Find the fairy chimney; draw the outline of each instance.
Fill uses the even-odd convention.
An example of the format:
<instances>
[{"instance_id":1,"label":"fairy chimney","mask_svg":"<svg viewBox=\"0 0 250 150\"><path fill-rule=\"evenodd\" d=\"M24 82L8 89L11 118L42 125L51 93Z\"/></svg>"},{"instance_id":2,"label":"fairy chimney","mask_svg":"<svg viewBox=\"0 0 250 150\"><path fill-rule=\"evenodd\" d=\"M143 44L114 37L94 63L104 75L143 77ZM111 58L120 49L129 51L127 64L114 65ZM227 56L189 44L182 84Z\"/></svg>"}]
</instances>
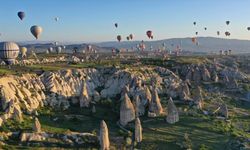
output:
<instances>
[{"instance_id":1,"label":"fairy chimney","mask_svg":"<svg viewBox=\"0 0 250 150\"><path fill-rule=\"evenodd\" d=\"M109 150L110 146L109 137L109 133L107 125L104 120L102 120L100 126L100 138L99 136L100 148L102 150Z\"/></svg>"},{"instance_id":2,"label":"fairy chimney","mask_svg":"<svg viewBox=\"0 0 250 150\"><path fill-rule=\"evenodd\" d=\"M135 118L135 112L133 104L132 104L130 99L127 94L128 93L125 93L124 98L124 100L122 100L120 108L120 123L122 126L126 126L128 122L130 122L134 120Z\"/></svg>"},{"instance_id":3,"label":"fairy chimney","mask_svg":"<svg viewBox=\"0 0 250 150\"><path fill-rule=\"evenodd\" d=\"M40 133L41 131L41 125L38 119L39 118L35 118L35 121L33 125L33 131L37 133Z\"/></svg>"},{"instance_id":4,"label":"fairy chimney","mask_svg":"<svg viewBox=\"0 0 250 150\"><path fill-rule=\"evenodd\" d=\"M177 109L171 97L170 98L168 102L167 111L168 115L167 113L167 117L166 119L168 123L173 124L179 121L179 114Z\"/></svg>"},{"instance_id":5,"label":"fairy chimney","mask_svg":"<svg viewBox=\"0 0 250 150\"><path fill-rule=\"evenodd\" d=\"M85 80L83 80L81 85L80 94L79 100L80 102L80 107L89 107L90 101L91 100L88 94L87 88Z\"/></svg>"},{"instance_id":6,"label":"fairy chimney","mask_svg":"<svg viewBox=\"0 0 250 150\"><path fill-rule=\"evenodd\" d=\"M134 130L135 134L134 132L135 139L135 142L140 143L142 140L142 128L141 123L139 118L136 118L135 123L135 132Z\"/></svg>"},{"instance_id":7,"label":"fairy chimney","mask_svg":"<svg viewBox=\"0 0 250 150\"><path fill-rule=\"evenodd\" d=\"M194 102L198 109L202 109L203 107L203 102L202 89L198 86L195 90L194 95L194 99L193 97Z\"/></svg>"},{"instance_id":8,"label":"fairy chimney","mask_svg":"<svg viewBox=\"0 0 250 150\"><path fill-rule=\"evenodd\" d=\"M157 115L160 115L163 111L159 96L158 97L158 93L156 89L153 89L152 93L152 97L149 107L149 112L153 113Z\"/></svg>"}]
</instances>

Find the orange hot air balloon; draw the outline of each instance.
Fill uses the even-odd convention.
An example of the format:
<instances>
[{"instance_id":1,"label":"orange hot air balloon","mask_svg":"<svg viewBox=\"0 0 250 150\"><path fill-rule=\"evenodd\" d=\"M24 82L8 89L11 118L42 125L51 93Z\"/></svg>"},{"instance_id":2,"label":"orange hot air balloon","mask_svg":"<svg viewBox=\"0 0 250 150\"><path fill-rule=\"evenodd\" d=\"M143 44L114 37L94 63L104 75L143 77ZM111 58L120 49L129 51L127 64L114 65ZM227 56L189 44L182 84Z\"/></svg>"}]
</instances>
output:
<instances>
[{"instance_id":1,"label":"orange hot air balloon","mask_svg":"<svg viewBox=\"0 0 250 150\"><path fill-rule=\"evenodd\" d=\"M146 32L147 35L150 40L151 37L151 40L153 36L153 32L149 30L149 31Z\"/></svg>"},{"instance_id":2,"label":"orange hot air balloon","mask_svg":"<svg viewBox=\"0 0 250 150\"><path fill-rule=\"evenodd\" d=\"M118 41L120 42L122 39L121 35L118 35L117 38Z\"/></svg>"}]
</instances>

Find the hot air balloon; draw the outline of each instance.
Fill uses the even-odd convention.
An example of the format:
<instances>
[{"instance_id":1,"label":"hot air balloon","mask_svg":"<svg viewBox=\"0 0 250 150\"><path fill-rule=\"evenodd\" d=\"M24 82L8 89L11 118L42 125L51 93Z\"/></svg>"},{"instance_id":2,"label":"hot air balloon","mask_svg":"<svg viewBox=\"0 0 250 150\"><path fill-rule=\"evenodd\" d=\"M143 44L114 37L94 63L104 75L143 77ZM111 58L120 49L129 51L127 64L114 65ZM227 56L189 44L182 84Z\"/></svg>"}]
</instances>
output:
<instances>
[{"instance_id":1,"label":"hot air balloon","mask_svg":"<svg viewBox=\"0 0 250 150\"><path fill-rule=\"evenodd\" d=\"M150 40L150 37L152 40L153 35L152 30L151 32L150 30L146 32L146 34Z\"/></svg>"},{"instance_id":2,"label":"hot air balloon","mask_svg":"<svg viewBox=\"0 0 250 150\"><path fill-rule=\"evenodd\" d=\"M77 53L78 49L78 47L74 47L73 49L73 53Z\"/></svg>"},{"instance_id":3,"label":"hot air balloon","mask_svg":"<svg viewBox=\"0 0 250 150\"><path fill-rule=\"evenodd\" d=\"M220 35L220 31L217 31L217 35L219 36Z\"/></svg>"},{"instance_id":4,"label":"hot air balloon","mask_svg":"<svg viewBox=\"0 0 250 150\"><path fill-rule=\"evenodd\" d=\"M194 25L196 25L196 22L193 22Z\"/></svg>"},{"instance_id":5,"label":"hot air balloon","mask_svg":"<svg viewBox=\"0 0 250 150\"><path fill-rule=\"evenodd\" d=\"M230 23L230 21L226 21L226 25L229 25Z\"/></svg>"},{"instance_id":6,"label":"hot air balloon","mask_svg":"<svg viewBox=\"0 0 250 150\"><path fill-rule=\"evenodd\" d=\"M87 49L89 53L92 49L92 46L90 45L89 46L88 44Z\"/></svg>"},{"instance_id":7,"label":"hot air balloon","mask_svg":"<svg viewBox=\"0 0 250 150\"><path fill-rule=\"evenodd\" d=\"M198 35L198 32L194 33L197 35Z\"/></svg>"},{"instance_id":8,"label":"hot air balloon","mask_svg":"<svg viewBox=\"0 0 250 150\"><path fill-rule=\"evenodd\" d=\"M192 40L193 43L196 43L197 42L196 38L193 37Z\"/></svg>"},{"instance_id":9,"label":"hot air balloon","mask_svg":"<svg viewBox=\"0 0 250 150\"><path fill-rule=\"evenodd\" d=\"M53 51L53 47L49 47L48 49L49 53L52 53Z\"/></svg>"},{"instance_id":10,"label":"hot air balloon","mask_svg":"<svg viewBox=\"0 0 250 150\"><path fill-rule=\"evenodd\" d=\"M118 35L117 38L118 41L120 42L122 39L121 35Z\"/></svg>"},{"instance_id":11,"label":"hot air balloon","mask_svg":"<svg viewBox=\"0 0 250 150\"><path fill-rule=\"evenodd\" d=\"M130 38L128 35L126 38L129 42Z\"/></svg>"},{"instance_id":12,"label":"hot air balloon","mask_svg":"<svg viewBox=\"0 0 250 150\"><path fill-rule=\"evenodd\" d=\"M207 30L207 27L205 27L204 30Z\"/></svg>"},{"instance_id":13,"label":"hot air balloon","mask_svg":"<svg viewBox=\"0 0 250 150\"><path fill-rule=\"evenodd\" d=\"M20 50L21 52L21 56L22 58L26 57L27 49L26 47L21 47Z\"/></svg>"},{"instance_id":14,"label":"hot air balloon","mask_svg":"<svg viewBox=\"0 0 250 150\"><path fill-rule=\"evenodd\" d=\"M20 11L21 12L17 12L19 13L17 14L20 19L23 20L25 16L25 13Z\"/></svg>"},{"instance_id":15,"label":"hot air balloon","mask_svg":"<svg viewBox=\"0 0 250 150\"><path fill-rule=\"evenodd\" d=\"M56 22L59 20L59 17L56 17L54 18Z\"/></svg>"},{"instance_id":16,"label":"hot air balloon","mask_svg":"<svg viewBox=\"0 0 250 150\"><path fill-rule=\"evenodd\" d=\"M250 31L250 27L247 27L247 30Z\"/></svg>"},{"instance_id":17,"label":"hot air balloon","mask_svg":"<svg viewBox=\"0 0 250 150\"><path fill-rule=\"evenodd\" d=\"M8 65L14 64L15 60L18 56L19 52L19 47L16 43L12 42L1 42L0 45L0 59L1 59Z\"/></svg>"},{"instance_id":18,"label":"hot air balloon","mask_svg":"<svg viewBox=\"0 0 250 150\"><path fill-rule=\"evenodd\" d=\"M226 31L225 34L226 36L230 36L231 35L230 32Z\"/></svg>"},{"instance_id":19,"label":"hot air balloon","mask_svg":"<svg viewBox=\"0 0 250 150\"><path fill-rule=\"evenodd\" d=\"M37 25L33 26L30 28L30 30L31 32L36 39L38 39L40 34L42 33L42 28L39 26L35 26Z\"/></svg>"},{"instance_id":20,"label":"hot air balloon","mask_svg":"<svg viewBox=\"0 0 250 150\"><path fill-rule=\"evenodd\" d=\"M56 46L56 52L57 54L61 53L62 49L59 45L57 48Z\"/></svg>"},{"instance_id":21,"label":"hot air balloon","mask_svg":"<svg viewBox=\"0 0 250 150\"><path fill-rule=\"evenodd\" d=\"M54 42L54 45L57 46L58 44L58 42Z\"/></svg>"},{"instance_id":22,"label":"hot air balloon","mask_svg":"<svg viewBox=\"0 0 250 150\"><path fill-rule=\"evenodd\" d=\"M132 41L134 37L134 36L135 35L131 34L129 36Z\"/></svg>"},{"instance_id":23,"label":"hot air balloon","mask_svg":"<svg viewBox=\"0 0 250 150\"><path fill-rule=\"evenodd\" d=\"M118 23L115 23L115 27L118 28Z\"/></svg>"}]
</instances>

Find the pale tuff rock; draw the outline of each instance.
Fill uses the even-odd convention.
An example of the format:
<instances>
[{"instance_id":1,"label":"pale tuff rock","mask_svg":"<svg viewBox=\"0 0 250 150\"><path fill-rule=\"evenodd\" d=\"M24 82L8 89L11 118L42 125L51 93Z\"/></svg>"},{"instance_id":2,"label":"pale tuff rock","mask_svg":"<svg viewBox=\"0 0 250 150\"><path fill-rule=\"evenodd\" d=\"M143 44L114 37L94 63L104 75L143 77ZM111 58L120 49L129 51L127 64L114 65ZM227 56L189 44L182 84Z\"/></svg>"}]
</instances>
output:
<instances>
[{"instance_id":1,"label":"pale tuff rock","mask_svg":"<svg viewBox=\"0 0 250 150\"><path fill-rule=\"evenodd\" d=\"M90 102L91 100L91 96L90 98L87 90L86 83L83 79L81 87L79 100L80 102L80 107L89 107Z\"/></svg>"},{"instance_id":2,"label":"pale tuff rock","mask_svg":"<svg viewBox=\"0 0 250 150\"><path fill-rule=\"evenodd\" d=\"M126 126L127 124L135 119L135 112L133 104L132 104L130 99L127 94L124 95L124 99L121 103L120 110L120 123L122 126Z\"/></svg>"},{"instance_id":3,"label":"pale tuff rock","mask_svg":"<svg viewBox=\"0 0 250 150\"><path fill-rule=\"evenodd\" d=\"M186 82L183 82L180 84L178 94L181 100L188 101L192 100L191 99L190 96L190 91L188 85L189 84L185 81Z\"/></svg>"},{"instance_id":4,"label":"pale tuff rock","mask_svg":"<svg viewBox=\"0 0 250 150\"><path fill-rule=\"evenodd\" d=\"M202 80L207 82L210 81L211 77L210 73L206 67L204 65L201 70L201 74Z\"/></svg>"},{"instance_id":5,"label":"pale tuff rock","mask_svg":"<svg viewBox=\"0 0 250 150\"><path fill-rule=\"evenodd\" d=\"M196 81L194 82L199 83L200 82L202 78L201 79L201 75L199 67L195 67L193 75L193 81Z\"/></svg>"},{"instance_id":6,"label":"pale tuff rock","mask_svg":"<svg viewBox=\"0 0 250 150\"><path fill-rule=\"evenodd\" d=\"M166 121L171 124L173 124L179 121L179 114L177 109L171 97L170 98L168 102L167 111L168 114L167 115Z\"/></svg>"},{"instance_id":7,"label":"pale tuff rock","mask_svg":"<svg viewBox=\"0 0 250 150\"><path fill-rule=\"evenodd\" d=\"M190 69L186 75L185 79L186 77L186 79L191 81L192 80L194 79L192 78L194 70L192 69Z\"/></svg>"},{"instance_id":8,"label":"pale tuff rock","mask_svg":"<svg viewBox=\"0 0 250 150\"><path fill-rule=\"evenodd\" d=\"M122 92L123 88L131 82L132 78L133 78L131 73L121 70L116 72L111 76L109 78L105 84L105 88L101 91L101 97L107 98L108 97L113 97Z\"/></svg>"},{"instance_id":9,"label":"pale tuff rock","mask_svg":"<svg viewBox=\"0 0 250 150\"><path fill-rule=\"evenodd\" d=\"M100 149L103 150L109 150L110 146L109 137L109 133L107 125L104 120L102 120L100 126L100 138L99 136L100 146L101 146Z\"/></svg>"},{"instance_id":10,"label":"pale tuff rock","mask_svg":"<svg viewBox=\"0 0 250 150\"><path fill-rule=\"evenodd\" d=\"M31 141L38 142L45 141L47 139L48 135L45 133L22 133L20 137L20 141L23 142L33 142Z\"/></svg>"},{"instance_id":11,"label":"pale tuff rock","mask_svg":"<svg viewBox=\"0 0 250 150\"><path fill-rule=\"evenodd\" d=\"M202 91L201 87L198 86L195 90L194 95L194 99L193 97L194 103L198 109L202 109L203 107L203 100Z\"/></svg>"},{"instance_id":12,"label":"pale tuff rock","mask_svg":"<svg viewBox=\"0 0 250 150\"><path fill-rule=\"evenodd\" d=\"M41 125L38 119L39 118L35 118L35 120L33 126L33 131L36 133L40 133L41 131Z\"/></svg>"},{"instance_id":13,"label":"pale tuff rock","mask_svg":"<svg viewBox=\"0 0 250 150\"><path fill-rule=\"evenodd\" d=\"M144 115L145 111L145 107L141 100L139 96L137 95L135 98L134 103L135 101L135 107L136 117Z\"/></svg>"},{"instance_id":14,"label":"pale tuff rock","mask_svg":"<svg viewBox=\"0 0 250 150\"><path fill-rule=\"evenodd\" d=\"M241 72L236 69L228 68L224 68L220 73L221 75L226 76L230 78L237 79L238 80L242 80L247 79L247 75Z\"/></svg>"},{"instance_id":15,"label":"pale tuff rock","mask_svg":"<svg viewBox=\"0 0 250 150\"><path fill-rule=\"evenodd\" d=\"M219 113L224 117L227 118L229 117L228 109L226 104L222 104L220 107Z\"/></svg>"},{"instance_id":16,"label":"pale tuff rock","mask_svg":"<svg viewBox=\"0 0 250 150\"><path fill-rule=\"evenodd\" d=\"M213 71L211 75L211 77L212 81L217 83L219 80L219 78L216 71Z\"/></svg>"},{"instance_id":17,"label":"pale tuff rock","mask_svg":"<svg viewBox=\"0 0 250 150\"><path fill-rule=\"evenodd\" d=\"M141 123L139 118L136 118L135 121L135 132L134 130L135 134L134 132L135 140L135 142L139 142L137 143L142 142L142 128Z\"/></svg>"},{"instance_id":18,"label":"pale tuff rock","mask_svg":"<svg viewBox=\"0 0 250 150\"><path fill-rule=\"evenodd\" d=\"M96 91L95 91L93 96L93 100L96 102L99 102L101 98L99 93Z\"/></svg>"},{"instance_id":19,"label":"pale tuff rock","mask_svg":"<svg viewBox=\"0 0 250 150\"><path fill-rule=\"evenodd\" d=\"M156 115L156 116L160 115L163 111L159 96L158 97L158 93L156 89L155 88L152 92L152 99L149 105L149 112L157 114Z\"/></svg>"}]
</instances>

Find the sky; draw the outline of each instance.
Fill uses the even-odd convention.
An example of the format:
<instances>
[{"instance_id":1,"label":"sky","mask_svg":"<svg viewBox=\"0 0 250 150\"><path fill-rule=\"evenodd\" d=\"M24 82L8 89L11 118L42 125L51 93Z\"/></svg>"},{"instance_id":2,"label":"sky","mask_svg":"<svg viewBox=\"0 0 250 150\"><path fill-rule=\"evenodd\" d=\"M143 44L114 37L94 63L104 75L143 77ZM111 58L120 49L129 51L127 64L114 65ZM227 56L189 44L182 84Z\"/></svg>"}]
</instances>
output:
<instances>
[{"instance_id":1,"label":"sky","mask_svg":"<svg viewBox=\"0 0 250 150\"><path fill-rule=\"evenodd\" d=\"M122 35L124 41L129 34L134 34L136 40L147 40L146 33L147 30L152 30L154 35L154 40L184 37L190 37L195 36L195 32L199 32L199 36L215 36L218 30L222 32L231 31L231 38L238 39L245 39L250 40L250 32L247 31L247 27L250 26L250 8L250 0L0 0L1 3L0 8L0 41L36 41L30 32L30 27L34 25L39 25L44 29L39 41L83 42L92 42L115 41L117 35ZM17 16L18 11L23 11L27 14L22 22ZM228 27L225 22L228 20L232 21ZM119 27L115 28L113 23L118 23ZM198 22L196 26L192 25L194 21ZM53 19L59 17L58 23ZM203 30L205 26L209 29L207 31ZM219 37L225 38L224 34Z\"/></svg>"}]
</instances>

